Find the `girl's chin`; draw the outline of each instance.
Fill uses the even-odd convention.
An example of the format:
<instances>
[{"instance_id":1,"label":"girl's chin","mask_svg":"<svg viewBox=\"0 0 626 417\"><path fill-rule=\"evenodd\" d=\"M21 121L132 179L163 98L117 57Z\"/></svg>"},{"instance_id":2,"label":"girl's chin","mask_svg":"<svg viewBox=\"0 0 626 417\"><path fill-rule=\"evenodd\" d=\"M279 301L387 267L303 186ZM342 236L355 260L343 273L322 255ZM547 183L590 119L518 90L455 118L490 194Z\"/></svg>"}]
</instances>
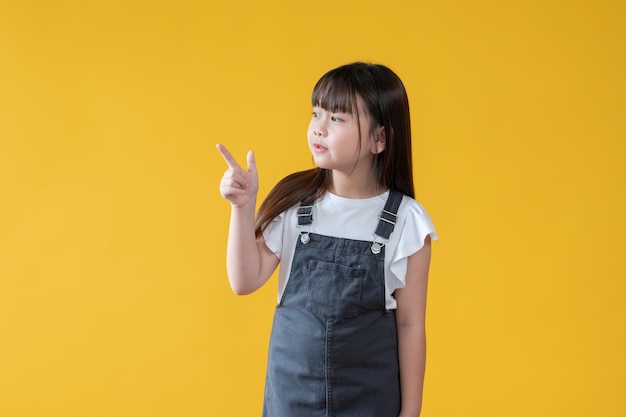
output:
<instances>
[{"instance_id":1,"label":"girl's chin","mask_svg":"<svg viewBox=\"0 0 626 417\"><path fill-rule=\"evenodd\" d=\"M327 162L324 161L324 159L314 153L312 155L312 160L314 164L315 165L319 168L324 169L330 169L330 167Z\"/></svg>"}]
</instances>

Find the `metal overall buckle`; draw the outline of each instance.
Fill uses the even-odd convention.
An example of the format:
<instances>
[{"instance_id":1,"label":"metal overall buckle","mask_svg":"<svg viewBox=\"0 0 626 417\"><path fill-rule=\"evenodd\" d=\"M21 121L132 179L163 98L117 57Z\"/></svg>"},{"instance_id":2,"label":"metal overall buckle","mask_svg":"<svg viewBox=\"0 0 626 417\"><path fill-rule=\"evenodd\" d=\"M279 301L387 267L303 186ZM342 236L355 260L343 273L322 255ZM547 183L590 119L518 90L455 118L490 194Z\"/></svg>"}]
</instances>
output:
<instances>
[{"instance_id":1,"label":"metal overall buckle","mask_svg":"<svg viewBox=\"0 0 626 417\"><path fill-rule=\"evenodd\" d=\"M298 228L302 228L306 227L306 230L300 232L300 241L304 244L310 243L310 234L309 236L310 224L312 223L313 207L312 205L304 205L299 207L297 211L298 223Z\"/></svg>"},{"instance_id":2,"label":"metal overall buckle","mask_svg":"<svg viewBox=\"0 0 626 417\"><path fill-rule=\"evenodd\" d=\"M370 248L373 254L377 254L381 253L383 246L384 248L385 242L380 242L376 240L378 236L374 233L373 232L373 236L374 238L372 244Z\"/></svg>"}]
</instances>

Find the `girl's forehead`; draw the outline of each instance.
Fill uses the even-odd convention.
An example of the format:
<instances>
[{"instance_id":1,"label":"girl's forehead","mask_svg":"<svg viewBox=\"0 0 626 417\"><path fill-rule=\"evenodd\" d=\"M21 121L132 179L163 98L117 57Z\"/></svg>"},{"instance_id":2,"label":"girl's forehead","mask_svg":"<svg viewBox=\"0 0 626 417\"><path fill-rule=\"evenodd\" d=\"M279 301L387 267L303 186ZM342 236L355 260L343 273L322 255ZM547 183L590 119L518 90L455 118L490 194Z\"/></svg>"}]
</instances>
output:
<instances>
[{"instance_id":1,"label":"girl's forehead","mask_svg":"<svg viewBox=\"0 0 626 417\"><path fill-rule=\"evenodd\" d=\"M367 109L362 98L356 94L354 96L346 95L341 96L336 94L326 94L328 95L318 96L314 106L330 112L338 112L354 114L357 113L362 116L368 116Z\"/></svg>"}]
</instances>

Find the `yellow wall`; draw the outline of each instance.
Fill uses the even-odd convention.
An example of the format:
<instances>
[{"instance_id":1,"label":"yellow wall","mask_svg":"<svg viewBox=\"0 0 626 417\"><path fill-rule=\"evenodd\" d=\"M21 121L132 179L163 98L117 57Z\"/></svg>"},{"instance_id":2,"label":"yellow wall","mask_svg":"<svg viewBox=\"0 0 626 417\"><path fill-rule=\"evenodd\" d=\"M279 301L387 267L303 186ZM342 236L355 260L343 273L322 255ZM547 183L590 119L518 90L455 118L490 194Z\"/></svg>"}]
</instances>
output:
<instances>
[{"instance_id":1,"label":"yellow wall","mask_svg":"<svg viewBox=\"0 0 626 417\"><path fill-rule=\"evenodd\" d=\"M94 1L29 1L1 2L0 8L0 416L57 416L258 416L262 400L266 348L275 294L275 280L255 295L237 298L229 291L224 264L228 206L219 196L218 183L225 165L213 145L223 141L241 161L247 149L255 149L264 193L284 174L312 166L305 144L310 92L316 79L328 69L353 60L381 61L396 70L406 83L412 106L417 197L432 214L442 240L434 246L429 302L429 352L423 416L434 417L623 416L626 367L625 239L626 233L626 82L624 5L617 1L315 1Z\"/></svg>"}]
</instances>

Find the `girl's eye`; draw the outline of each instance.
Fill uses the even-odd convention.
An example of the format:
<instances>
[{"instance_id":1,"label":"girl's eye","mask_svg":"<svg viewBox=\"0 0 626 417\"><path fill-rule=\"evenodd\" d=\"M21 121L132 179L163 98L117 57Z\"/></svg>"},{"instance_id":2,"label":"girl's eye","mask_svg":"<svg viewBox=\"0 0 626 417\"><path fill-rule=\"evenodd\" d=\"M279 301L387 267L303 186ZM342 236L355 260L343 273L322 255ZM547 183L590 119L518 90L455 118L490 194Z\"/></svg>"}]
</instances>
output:
<instances>
[{"instance_id":1,"label":"girl's eye","mask_svg":"<svg viewBox=\"0 0 626 417\"><path fill-rule=\"evenodd\" d=\"M344 120L336 116L332 116L331 119L332 121L337 122L343 122Z\"/></svg>"},{"instance_id":2,"label":"girl's eye","mask_svg":"<svg viewBox=\"0 0 626 417\"><path fill-rule=\"evenodd\" d=\"M312 117L315 118L319 117L318 113L316 112L312 112Z\"/></svg>"}]
</instances>

